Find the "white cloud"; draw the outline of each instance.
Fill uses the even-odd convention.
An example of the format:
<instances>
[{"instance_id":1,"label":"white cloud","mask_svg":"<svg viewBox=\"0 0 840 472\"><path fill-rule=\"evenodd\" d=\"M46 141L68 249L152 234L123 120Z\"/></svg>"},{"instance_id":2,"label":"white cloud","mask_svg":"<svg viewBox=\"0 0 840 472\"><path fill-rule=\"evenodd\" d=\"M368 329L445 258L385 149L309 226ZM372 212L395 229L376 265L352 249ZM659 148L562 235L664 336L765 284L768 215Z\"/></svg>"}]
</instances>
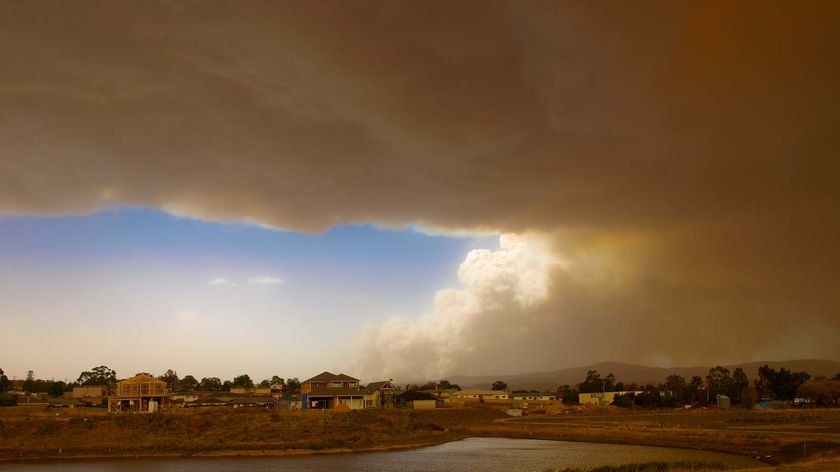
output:
<instances>
[{"instance_id":1,"label":"white cloud","mask_svg":"<svg viewBox=\"0 0 840 472\"><path fill-rule=\"evenodd\" d=\"M531 308L541 303L548 295L551 268L556 267L559 261L547 250L545 238L534 235L502 235L500 241L501 249L494 251L481 249L470 251L457 271L463 289L444 289L437 292L432 311L417 318L394 316L378 326L368 326L356 341L355 370L366 378L387 378L436 379L452 373L454 368L461 368L463 360L490 355L496 349L493 342L501 336L516 335L506 327L517 326L517 321L532 316Z\"/></svg>"},{"instance_id":2,"label":"white cloud","mask_svg":"<svg viewBox=\"0 0 840 472\"><path fill-rule=\"evenodd\" d=\"M279 285L285 283L282 279L275 277L267 275L263 275L259 276L254 276L247 279L248 284L263 285Z\"/></svg>"},{"instance_id":3,"label":"white cloud","mask_svg":"<svg viewBox=\"0 0 840 472\"><path fill-rule=\"evenodd\" d=\"M207 283L208 285L219 286L229 286L234 287L239 285L222 277L220 277L209 280Z\"/></svg>"}]
</instances>

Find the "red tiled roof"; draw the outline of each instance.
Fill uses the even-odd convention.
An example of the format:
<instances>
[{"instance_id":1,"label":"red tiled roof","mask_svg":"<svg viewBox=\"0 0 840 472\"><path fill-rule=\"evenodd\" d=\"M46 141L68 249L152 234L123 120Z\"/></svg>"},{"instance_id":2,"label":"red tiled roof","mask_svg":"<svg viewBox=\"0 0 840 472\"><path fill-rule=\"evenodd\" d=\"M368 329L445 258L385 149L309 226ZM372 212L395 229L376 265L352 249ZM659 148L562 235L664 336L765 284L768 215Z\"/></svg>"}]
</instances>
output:
<instances>
[{"instance_id":1,"label":"red tiled roof","mask_svg":"<svg viewBox=\"0 0 840 472\"><path fill-rule=\"evenodd\" d=\"M360 380L344 374L334 374L326 371L324 372L304 381L301 383L318 382L343 381L357 382Z\"/></svg>"}]
</instances>

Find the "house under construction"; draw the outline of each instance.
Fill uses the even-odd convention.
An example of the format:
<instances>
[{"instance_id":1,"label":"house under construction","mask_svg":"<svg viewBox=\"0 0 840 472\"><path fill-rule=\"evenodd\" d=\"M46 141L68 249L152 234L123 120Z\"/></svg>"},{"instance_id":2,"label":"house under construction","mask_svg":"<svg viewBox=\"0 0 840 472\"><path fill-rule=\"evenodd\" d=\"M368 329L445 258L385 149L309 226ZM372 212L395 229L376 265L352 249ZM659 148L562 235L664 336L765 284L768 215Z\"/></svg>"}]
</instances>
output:
<instances>
[{"instance_id":1,"label":"house under construction","mask_svg":"<svg viewBox=\"0 0 840 472\"><path fill-rule=\"evenodd\" d=\"M108 412L156 412L164 403L166 399L166 383L151 376L143 374L138 374L136 376L117 382L116 396L112 396L108 397Z\"/></svg>"}]
</instances>

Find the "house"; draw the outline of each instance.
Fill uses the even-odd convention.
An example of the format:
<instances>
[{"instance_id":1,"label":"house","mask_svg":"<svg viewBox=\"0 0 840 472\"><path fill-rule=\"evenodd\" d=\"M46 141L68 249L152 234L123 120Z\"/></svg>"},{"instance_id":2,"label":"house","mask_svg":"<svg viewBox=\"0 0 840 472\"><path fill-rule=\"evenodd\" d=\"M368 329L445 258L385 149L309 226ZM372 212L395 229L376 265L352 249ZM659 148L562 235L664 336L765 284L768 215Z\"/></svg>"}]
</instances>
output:
<instances>
[{"instance_id":1,"label":"house","mask_svg":"<svg viewBox=\"0 0 840 472\"><path fill-rule=\"evenodd\" d=\"M636 395L643 393L642 391L620 391L616 392L604 392L582 393L579 394L579 404L584 405L607 406L613 403L616 396L629 394L632 393Z\"/></svg>"},{"instance_id":2,"label":"house","mask_svg":"<svg viewBox=\"0 0 840 472\"><path fill-rule=\"evenodd\" d=\"M230 393L242 395L254 395L259 396L264 395L266 396L271 395L272 391L271 387L252 387L236 386L229 389Z\"/></svg>"},{"instance_id":3,"label":"house","mask_svg":"<svg viewBox=\"0 0 840 472\"><path fill-rule=\"evenodd\" d=\"M200 398L184 403L184 407L188 408L203 407L231 407L236 408L251 407L272 408L276 406L277 401L274 397L268 396L246 396L222 392Z\"/></svg>"},{"instance_id":4,"label":"house","mask_svg":"<svg viewBox=\"0 0 840 472\"><path fill-rule=\"evenodd\" d=\"M380 381L369 383L365 388L365 408L390 408L394 407L395 401L395 393L396 389L390 380L386 381Z\"/></svg>"},{"instance_id":5,"label":"house","mask_svg":"<svg viewBox=\"0 0 840 472\"><path fill-rule=\"evenodd\" d=\"M360 388L359 380L344 374L335 374L328 372L324 372L301 383L301 400L303 409L335 409L341 405L345 408L354 409L361 409L365 407L365 391Z\"/></svg>"},{"instance_id":6,"label":"house","mask_svg":"<svg viewBox=\"0 0 840 472\"><path fill-rule=\"evenodd\" d=\"M511 399L518 401L556 401L556 394L550 393L528 392L515 392L511 394Z\"/></svg>"},{"instance_id":7,"label":"house","mask_svg":"<svg viewBox=\"0 0 840 472\"><path fill-rule=\"evenodd\" d=\"M108 411L129 412L156 412L160 406L164 403L167 397L166 392L166 382L157 379L145 374L137 374L139 375L117 382L116 396L108 396Z\"/></svg>"},{"instance_id":8,"label":"house","mask_svg":"<svg viewBox=\"0 0 840 472\"><path fill-rule=\"evenodd\" d=\"M238 396L231 399L231 400L227 402L235 408L250 407L273 408L275 405L275 401L274 397L262 395L263 396Z\"/></svg>"},{"instance_id":9,"label":"house","mask_svg":"<svg viewBox=\"0 0 840 472\"><path fill-rule=\"evenodd\" d=\"M494 400L509 400L510 396L508 392L501 390L489 390L469 389L467 390L462 390L452 393L448 398L460 400L475 400L479 401Z\"/></svg>"},{"instance_id":10,"label":"house","mask_svg":"<svg viewBox=\"0 0 840 472\"><path fill-rule=\"evenodd\" d=\"M231 405L228 402L233 398L224 396L214 395L210 395L188 401L185 401L183 406L186 408L201 407L207 407L227 406Z\"/></svg>"},{"instance_id":11,"label":"house","mask_svg":"<svg viewBox=\"0 0 840 472\"><path fill-rule=\"evenodd\" d=\"M444 399L448 398L452 395L460 392L461 389L455 388L453 389L442 389L426 390L422 390L429 393L433 393L435 395L439 398Z\"/></svg>"},{"instance_id":12,"label":"house","mask_svg":"<svg viewBox=\"0 0 840 472\"><path fill-rule=\"evenodd\" d=\"M397 396L397 405L404 408L421 409L432 409L436 408L437 402L437 397L429 393L421 391L412 390L410 391L404 392Z\"/></svg>"},{"instance_id":13,"label":"house","mask_svg":"<svg viewBox=\"0 0 840 472\"><path fill-rule=\"evenodd\" d=\"M215 392L199 391L184 391L182 392L173 393L168 396L170 401L176 402L180 402L184 404L206 397L210 396Z\"/></svg>"}]
</instances>

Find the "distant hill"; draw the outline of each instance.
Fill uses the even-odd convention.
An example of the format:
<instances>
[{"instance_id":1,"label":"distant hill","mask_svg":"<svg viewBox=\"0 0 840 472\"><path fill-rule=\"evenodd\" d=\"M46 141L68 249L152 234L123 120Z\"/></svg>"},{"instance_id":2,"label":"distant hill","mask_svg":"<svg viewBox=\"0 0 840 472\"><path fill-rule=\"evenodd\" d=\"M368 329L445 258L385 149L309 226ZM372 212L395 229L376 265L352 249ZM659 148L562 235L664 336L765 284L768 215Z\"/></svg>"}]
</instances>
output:
<instances>
[{"instance_id":1,"label":"distant hill","mask_svg":"<svg viewBox=\"0 0 840 472\"><path fill-rule=\"evenodd\" d=\"M616 362L601 362L592 365L568 368L553 371L519 374L497 375L467 376L462 375L450 376L448 380L459 385L463 388L488 388L496 380L503 380L513 389L520 389L553 391L560 385L574 385L581 382L585 379L588 370L597 370L603 377L613 372L618 382L657 383L664 381L668 375L676 374L689 379L695 375L705 377L712 366L702 366L663 368ZM766 364L777 370L783 368L794 371L807 371L813 376L821 375L831 377L840 372L840 362L816 359L803 359L787 361L765 361L749 362L723 366L732 371L738 367L743 368L750 380L756 378L758 368Z\"/></svg>"}]
</instances>

